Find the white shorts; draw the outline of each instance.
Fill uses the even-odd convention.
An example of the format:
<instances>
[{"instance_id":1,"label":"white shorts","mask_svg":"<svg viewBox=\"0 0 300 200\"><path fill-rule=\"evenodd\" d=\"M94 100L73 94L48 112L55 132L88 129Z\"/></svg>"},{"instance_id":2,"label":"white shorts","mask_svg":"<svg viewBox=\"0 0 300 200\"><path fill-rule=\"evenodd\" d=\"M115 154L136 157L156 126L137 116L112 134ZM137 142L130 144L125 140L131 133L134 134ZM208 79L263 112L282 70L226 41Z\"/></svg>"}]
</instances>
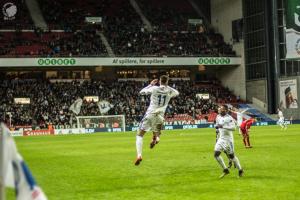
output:
<instances>
[{"instance_id":1,"label":"white shorts","mask_svg":"<svg viewBox=\"0 0 300 200\"><path fill-rule=\"evenodd\" d=\"M228 154L233 154L234 152L234 145L233 140L230 140L219 138L216 144L215 143L215 147L214 150L217 151L221 152L222 151L227 153Z\"/></svg>"},{"instance_id":2,"label":"white shorts","mask_svg":"<svg viewBox=\"0 0 300 200\"><path fill-rule=\"evenodd\" d=\"M163 125L164 121L164 117L158 114L149 114L145 116L144 117L140 123L139 128L141 130L148 131L152 130L150 131L156 132L160 131L159 129L159 125Z\"/></svg>"},{"instance_id":3,"label":"white shorts","mask_svg":"<svg viewBox=\"0 0 300 200\"><path fill-rule=\"evenodd\" d=\"M280 118L277 123L278 124L284 124L284 118Z\"/></svg>"}]
</instances>

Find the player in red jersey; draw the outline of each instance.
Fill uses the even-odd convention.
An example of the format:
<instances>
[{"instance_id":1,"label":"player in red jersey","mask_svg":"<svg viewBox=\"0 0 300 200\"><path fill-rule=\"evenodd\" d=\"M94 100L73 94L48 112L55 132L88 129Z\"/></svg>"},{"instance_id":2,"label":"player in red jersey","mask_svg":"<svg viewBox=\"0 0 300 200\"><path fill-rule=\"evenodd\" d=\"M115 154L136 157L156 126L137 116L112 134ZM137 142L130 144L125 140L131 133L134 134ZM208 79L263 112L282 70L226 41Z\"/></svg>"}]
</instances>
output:
<instances>
[{"instance_id":1,"label":"player in red jersey","mask_svg":"<svg viewBox=\"0 0 300 200\"><path fill-rule=\"evenodd\" d=\"M251 126L255 121L256 123L256 120L252 118L244 121L243 121L241 125L240 124L240 129L243 137L243 141L246 148L252 148L252 146L250 144L249 134L249 130Z\"/></svg>"}]
</instances>

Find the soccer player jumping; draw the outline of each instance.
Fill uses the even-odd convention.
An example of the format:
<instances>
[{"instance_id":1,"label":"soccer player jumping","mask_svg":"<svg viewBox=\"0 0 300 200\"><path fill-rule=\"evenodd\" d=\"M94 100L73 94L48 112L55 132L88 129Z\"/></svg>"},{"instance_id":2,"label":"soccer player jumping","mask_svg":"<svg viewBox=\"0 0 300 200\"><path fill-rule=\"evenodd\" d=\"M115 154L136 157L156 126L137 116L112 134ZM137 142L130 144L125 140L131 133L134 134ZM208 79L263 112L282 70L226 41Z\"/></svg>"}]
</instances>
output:
<instances>
[{"instance_id":1,"label":"soccer player jumping","mask_svg":"<svg viewBox=\"0 0 300 200\"><path fill-rule=\"evenodd\" d=\"M153 138L150 144L150 148L154 148L155 145L159 142L160 138L161 130L163 126L164 120L164 115L168 104L171 98L179 95L179 92L175 89L169 86L168 85L169 77L164 75L160 77L159 86L155 85L159 82L155 78L147 87L143 88L140 92L141 95L151 95L150 100L150 104L143 118L140 123L138 133L136 137L136 143L137 157L134 165L139 165L142 160L142 155L143 137L146 132L152 130L153 132Z\"/></svg>"},{"instance_id":2,"label":"soccer player jumping","mask_svg":"<svg viewBox=\"0 0 300 200\"><path fill-rule=\"evenodd\" d=\"M227 105L222 105L220 111L220 115L216 120L216 127L218 128L219 132L219 137L216 144L215 145L214 156L217 161L223 169L223 174L219 177L222 178L226 175L229 174L229 170L226 166L222 157L221 154L222 151L227 153L232 161L233 161L236 167L238 168L240 178L243 174L243 170L240 164L239 159L235 156L234 151L234 146L233 135L232 131L234 131L236 126L233 118L229 115L228 114L228 109Z\"/></svg>"},{"instance_id":3,"label":"soccer player jumping","mask_svg":"<svg viewBox=\"0 0 300 200\"><path fill-rule=\"evenodd\" d=\"M251 144L250 146L249 130L252 124L256 122L256 120L252 118L253 119L250 119L243 121L241 125L240 126L240 131L242 132L243 140L244 144L246 148L252 148Z\"/></svg>"}]
</instances>

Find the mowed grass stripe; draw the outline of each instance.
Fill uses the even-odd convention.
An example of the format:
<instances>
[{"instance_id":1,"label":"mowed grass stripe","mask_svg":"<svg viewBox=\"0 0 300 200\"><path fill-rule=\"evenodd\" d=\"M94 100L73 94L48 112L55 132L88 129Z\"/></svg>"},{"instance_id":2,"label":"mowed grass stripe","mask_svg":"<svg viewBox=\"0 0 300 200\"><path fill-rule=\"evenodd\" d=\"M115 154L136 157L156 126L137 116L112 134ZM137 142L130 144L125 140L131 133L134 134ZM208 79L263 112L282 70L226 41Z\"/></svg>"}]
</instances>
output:
<instances>
[{"instance_id":1,"label":"mowed grass stripe","mask_svg":"<svg viewBox=\"0 0 300 200\"><path fill-rule=\"evenodd\" d=\"M300 149L300 125L293 125L286 131L281 131L278 126L258 127L251 127L251 141L254 149L244 149L241 137L235 131L235 150L245 170L245 177L237 179L237 170L232 169L230 175L221 180L217 179L222 171L213 157L213 152L215 141L215 134L214 129L201 129L164 131L159 145L152 150L148 148L151 140L150 132L145 137L144 142L143 163L137 167L132 164L135 158L135 133L102 133L87 135L43 136L16 138L19 150L28 164L39 184L48 196L50 200L55 199L96 199L114 200L123 199L138 200L155 199L197 199L240 200L255 199L274 200L285 199L292 200L300 199L300 160L297 155ZM9 200L14 195L9 191ZM226 164L228 159L223 155Z\"/></svg>"}]
</instances>

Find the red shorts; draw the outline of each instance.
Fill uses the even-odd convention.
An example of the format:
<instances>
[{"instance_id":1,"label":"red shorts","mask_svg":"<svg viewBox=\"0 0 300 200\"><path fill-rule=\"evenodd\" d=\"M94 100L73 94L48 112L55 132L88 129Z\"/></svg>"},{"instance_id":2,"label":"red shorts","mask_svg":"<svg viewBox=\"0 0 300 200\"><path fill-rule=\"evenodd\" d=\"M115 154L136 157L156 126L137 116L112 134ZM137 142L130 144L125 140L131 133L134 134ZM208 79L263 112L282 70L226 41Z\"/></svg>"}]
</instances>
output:
<instances>
[{"instance_id":1,"label":"red shorts","mask_svg":"<svg viewBox=\"0 0 300 200\"><path fill-rule=\"evenodd\" d=\"M240 128L241 131L243 135L248 135L248 130L245 128Z\"/></svg>"}]
</instances>

